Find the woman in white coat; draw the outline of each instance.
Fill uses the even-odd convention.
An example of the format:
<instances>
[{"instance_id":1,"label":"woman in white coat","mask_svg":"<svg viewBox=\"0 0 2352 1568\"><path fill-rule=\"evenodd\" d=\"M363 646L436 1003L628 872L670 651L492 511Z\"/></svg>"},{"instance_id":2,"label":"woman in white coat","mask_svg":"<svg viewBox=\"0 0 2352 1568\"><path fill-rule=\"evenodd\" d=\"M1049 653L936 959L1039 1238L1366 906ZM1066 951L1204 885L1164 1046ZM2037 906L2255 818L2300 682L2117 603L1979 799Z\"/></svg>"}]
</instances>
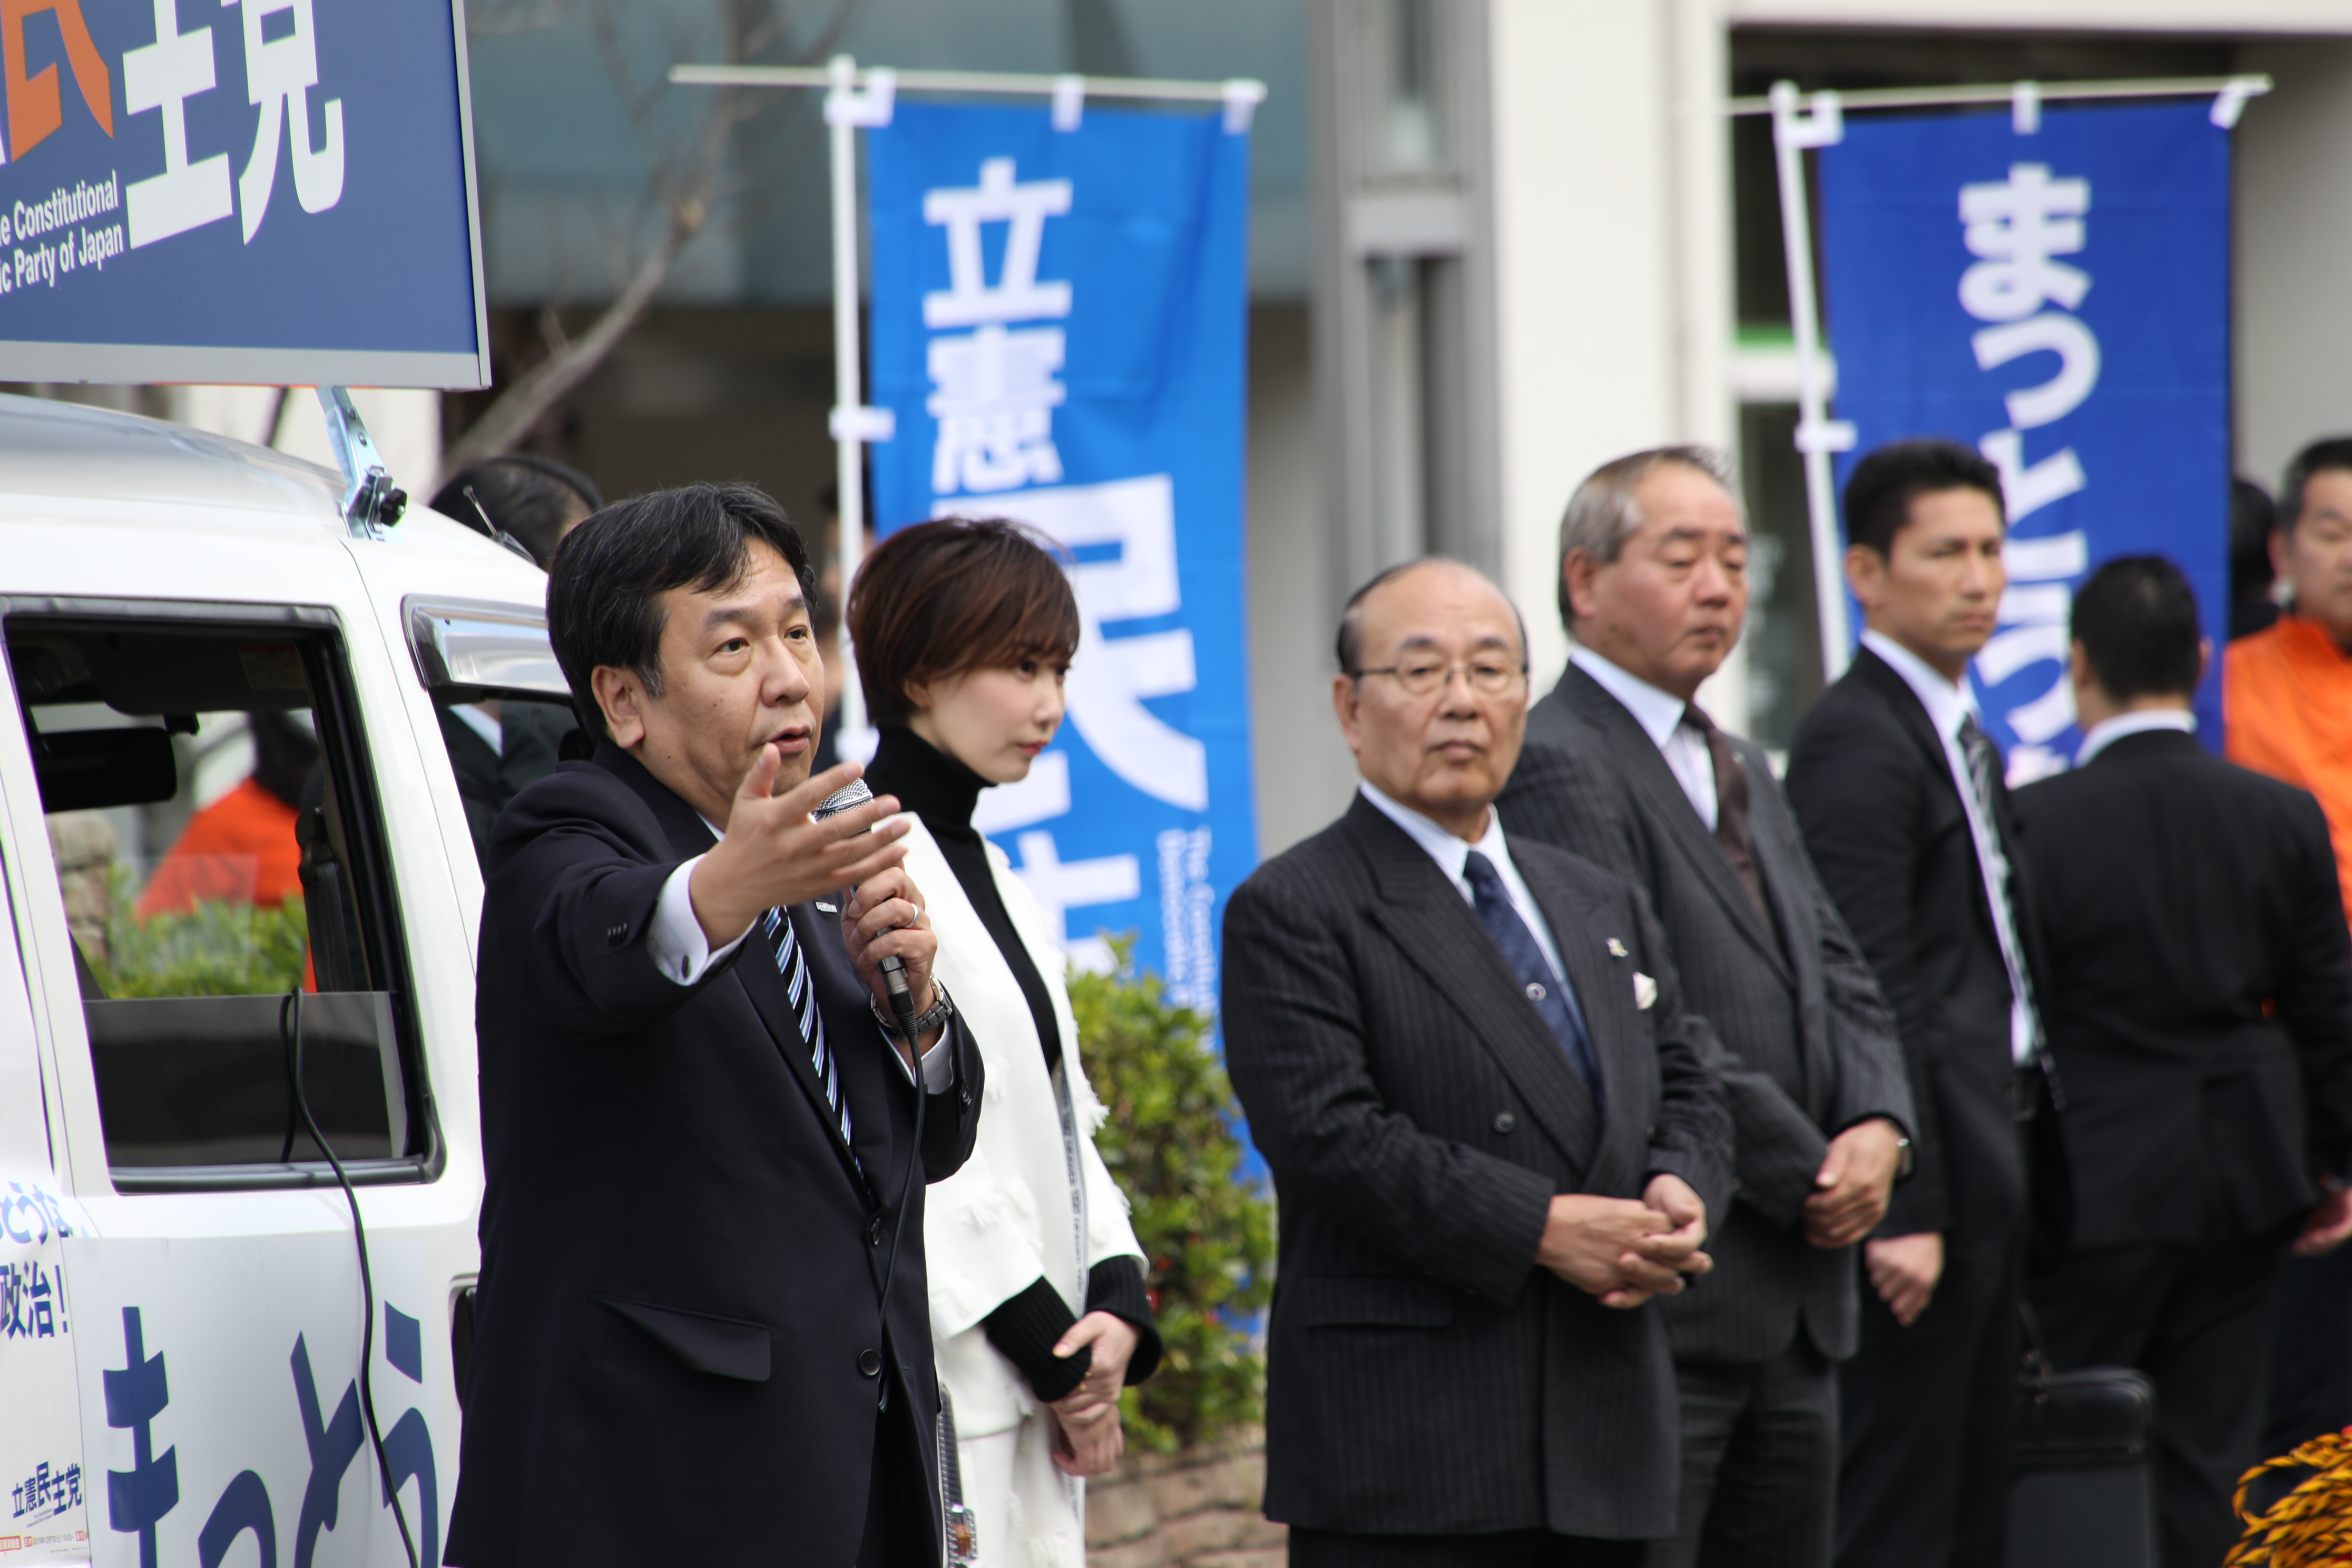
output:
<instances>
[{"instance_id":1,"label":"woman in white coat","mask_svg":"<svg viewBox=\"0 0 2352 1568\"><path fill-rule=\"evenodd\" d=\"M971 822L982 789L1024 779L1064 717L1063 680L1080 635L1076 602L1060 564L1016 523L955 520L921 523L894 533L861 563L846 609L861 683L880 739L866 779L915 817L906 863L940 940L934 972L952 995L985 1061L987 1084L975 1151L959 1173L929 1191L925 1236L934 1343L957 1425L963 1497L977 1515L980 1553L991 1568L1084 1568L1083 1478L1108 1471L1122 1449L1118 1393L1156 1367L1160 1350L1128 1207L1092 1142L1106 1112L1084 1077L1055 931L1032 895Z\"/></svg>"}]
</instances>

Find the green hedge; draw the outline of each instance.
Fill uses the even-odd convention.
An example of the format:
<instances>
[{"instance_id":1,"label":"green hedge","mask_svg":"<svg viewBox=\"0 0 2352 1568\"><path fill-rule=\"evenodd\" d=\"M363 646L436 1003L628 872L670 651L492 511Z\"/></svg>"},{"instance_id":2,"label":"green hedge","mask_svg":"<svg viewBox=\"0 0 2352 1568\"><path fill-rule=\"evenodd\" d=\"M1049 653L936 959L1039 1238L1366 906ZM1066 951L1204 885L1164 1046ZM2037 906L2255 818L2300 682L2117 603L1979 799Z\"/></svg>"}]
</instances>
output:
<instances>
[{"instance_id":1,"label":"green hedge","mask_svg":"<svg viewBox=\"0 0 2352 1568\"><path fill-rule=\"evenodd\" d=\"M1131 1201L1133 1226L1145 1254L1165 1356L1155 1376L1125 1394L1121 1409L1130 1441L1150 1451L1172 1452L1262 1419L1265 1364L1255 1341L1260 1319L1271 1297L1276 1244L1273 1203L1261 1185L1236 1179L1244 1152L1236 1131L1240 1112L1221 1064L1209 1044L1210 1018L1166 1001L1159 976L1133 973L1130 942L1116 942L1120 969L1113 975L1074 974L1069 987L1089 1079L1110 1113L1095 1142L1112 1174Z\"/></svg>"},{"instance_id":2,"label":"green hedge","mask_svg":"<svg viewBox=\"0 0 2352 1568\"><path fill-rule=\"evenodd\" d=\"M298 894L273 910L239 900L198 900L187 911L139 918L133 913L137 893L123 868L113 868L105 963L92 963L93 973L109 999L284 993L303 981L308 932L303 900Z\"/></svg>"}]
</instances>

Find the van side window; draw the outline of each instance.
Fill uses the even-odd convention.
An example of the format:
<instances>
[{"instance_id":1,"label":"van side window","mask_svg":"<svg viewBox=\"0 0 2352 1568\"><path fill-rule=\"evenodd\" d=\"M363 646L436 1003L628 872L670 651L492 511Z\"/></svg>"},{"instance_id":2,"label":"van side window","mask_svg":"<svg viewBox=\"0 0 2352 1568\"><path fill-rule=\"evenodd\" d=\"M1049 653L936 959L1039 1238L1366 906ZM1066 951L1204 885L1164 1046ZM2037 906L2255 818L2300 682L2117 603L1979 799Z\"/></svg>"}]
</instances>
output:
<instances>
[{"instance_id":1,"label":"van side window","mask_svg":"<svg viewBox=\"0 0 2352 1568\"><path fill-rule=\"evenodd\" d=\"M430 692L478 857L487 871L488 846L499 814L524 787L552 772L560 761L589 755L539 608L416 598L405 605L418 676Z\"/></svg>"},{"instance_id":2,"label":"van side window","mask_svg":"<svg viewBox=\"0 0 2352 1568\"><path fill-rule=\"evenodd\" d=\"M322 1178L324 1155L304 1123L301 1100L355 1180L417 1180L429 1136L381 829L339 635L322 614L303 624L9 615L5 640L71 933L110 1168L122 1190L304 1184Z\"/></svg>"}]
</instances>

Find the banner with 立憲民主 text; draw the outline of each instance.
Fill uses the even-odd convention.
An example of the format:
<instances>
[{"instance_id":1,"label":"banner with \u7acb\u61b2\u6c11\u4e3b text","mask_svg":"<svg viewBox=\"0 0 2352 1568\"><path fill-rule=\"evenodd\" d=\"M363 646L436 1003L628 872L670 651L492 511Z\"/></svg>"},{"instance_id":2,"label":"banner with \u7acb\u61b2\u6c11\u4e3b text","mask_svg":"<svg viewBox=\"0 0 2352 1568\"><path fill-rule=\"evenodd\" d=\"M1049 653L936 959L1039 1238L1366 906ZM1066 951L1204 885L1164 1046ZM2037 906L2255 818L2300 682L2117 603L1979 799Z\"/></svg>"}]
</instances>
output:
<instances>
[{"instance_id":1,"label":"banner with \u7acb\u61b2\u6c11\u4e3b text","mask_svg":"<svg viewBox=\"0 0 2352 1568\"><path fill-rule=\"evenodd\" d=\"M1970 671L1987 730L2006 750L2015 782L2067 767L2079 738L2066 668L2073 590L2099 562L2124 554L2164 554L2189 575L2215 647L2225 641L2230 498L2229 294L2230 135L2200 102L2049 110L2035 119L2000 111L1849 119L1841 141L1820 152L1824 312L1837 376L1836 412L1858 436L1841 461L1840 481L1871 448L1907 437L1948 437L1977 448L2000 470L2011 531L1996 628ZM2210 670L2196 699L2201 735L2219 746L2218 677Z\"/></svg>"},{"instance_id":2,"label":"banner with \u7acb\u61b2\u6c11\u4e3b text","mask_svg":"<svg viewBox=\"0 0 2352 1568\"><path fill-rule=\"evenodd\" d=\"M1255 865L1243 600L1242 492L1247 135L1219 115L1087 110L1079 122L1057 128L1048 110L901 104L869 137L874 400L895 415L895 437L871 448L880 531L940 516L1005 517L1030 525L1060 545L1078 606L1082 637L1066 680L1067 721L1024 781L984 795L978 819L1057 924L1075 962L1097 967L1108 958L1104 935L1135 932L1137 964L1162 975L1173 1001L1214 1008L1223 900Z\"/></svg>"}]
</instances>

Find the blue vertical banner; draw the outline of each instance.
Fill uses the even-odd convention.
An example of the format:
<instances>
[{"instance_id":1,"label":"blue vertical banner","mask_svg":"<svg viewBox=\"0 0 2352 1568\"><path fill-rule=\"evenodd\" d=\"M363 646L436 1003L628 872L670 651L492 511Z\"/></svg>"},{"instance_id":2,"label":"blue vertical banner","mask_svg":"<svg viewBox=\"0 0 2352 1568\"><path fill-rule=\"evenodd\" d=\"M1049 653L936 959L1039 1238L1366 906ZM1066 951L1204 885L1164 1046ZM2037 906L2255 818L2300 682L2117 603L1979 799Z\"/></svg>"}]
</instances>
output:
<instances>
[{"instance_id":1,"label":"blue vertical banner","mask_svg":"<svg viewBox=\"0 0 2352 1568\"><path fill-rule=\"evenodd\" d=\"M1998 628L1971 671L1988 730L2007 752L2013 783L2068 767L2079 739L2065 668L2073 590L2095 565L2121 554L2162 553L2187 573L2216 648L2226 639L2230 499L2229 300L2230 136L2199 103L2048 110L2030 131L2008 111L1849 121L1842 142L1820 153L1825 318L1837 368L1836 413L1857 428L1856 447L1841 459L1840 484L1863 452L1904 437L1947 436L1979 449L2000 468L2011 527ZM2196 699L2201 734L2210 748L2221 742L2217 658Z\"/></svg>"},{"instance_id":2,"label":"blue vertical banner","mask_svg":"<svg viewBox=\"0 0 2352 1568\"><path fill-rule=\"evenodd\" d=\"M978 820L1057 922L1075 962L1097 968L1108 960L1105 934L1137 933L1137 963L1165 977L1172 999L1209 1011L1218 995L1217 936L1224 897L1255 865L1246 683L1242 538L1247 137L1217 115L1087 110L1076 125L1057 130L1049 110L901 104L869 141L874 401L895 413L896 438L873 447L877 520L883 532L933 516L1012 517L1062 544L1083 622L1063 731L1022 784L988 792Z\"/></svg>"}]
</instances>

